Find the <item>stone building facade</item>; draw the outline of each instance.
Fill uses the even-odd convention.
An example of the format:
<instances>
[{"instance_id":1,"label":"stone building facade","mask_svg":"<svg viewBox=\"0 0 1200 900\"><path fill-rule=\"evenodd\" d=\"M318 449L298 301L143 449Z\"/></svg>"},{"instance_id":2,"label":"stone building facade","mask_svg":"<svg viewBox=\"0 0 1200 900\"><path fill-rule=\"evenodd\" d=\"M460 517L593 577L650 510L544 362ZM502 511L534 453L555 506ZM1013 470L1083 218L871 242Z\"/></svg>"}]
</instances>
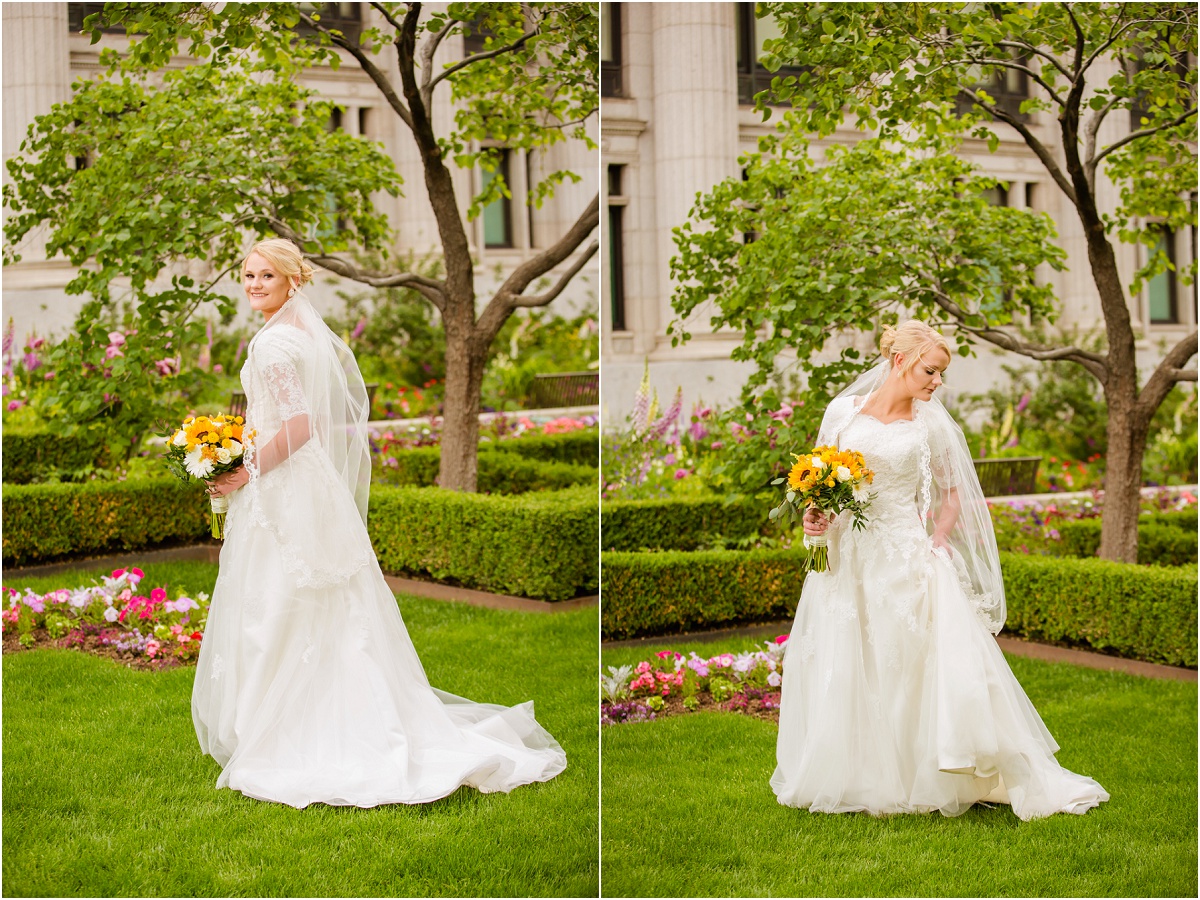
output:
<instances>
[{"instance_id":1,"label":"stone building facade","mask_svg":"<svg viewBox=\"0 0 1200 900\"><path fill-rule=\"evenodd\" d=\"M646 362L658 395L667 399L682 385L687 409L694 400L723 405L735 400L749 369L728 359L741 335L711 332L702 313L689 320L692 341L674 349L664 331L673 318L669 261L675 250L670 230L684 221L696 195L724 179L739 176L738 155L755 149L758 137L768 131L750 98L768 84L770 76L757 62L757 50L770 35L771 23L754 19L753 3L602 3L602 160L606 170L603 226L606 251L602 309L603 418L606 425L618 426L629 412ZM1084 235L1075 211L1016 132L1010 129L994 154L981 141L967 140L963 152L972 163L1007 184L994 201L1048 212L1055 221L1061 245L1068 253L1067 272L1045 271L1062 303L1061 325L1087 330L1102 327L1099 299L1090 274ZM1130 302L1133 321L1139 332L1139 366L1153 365L1163 352L1196 327L1196 308L1193 290L1164 275ZM947 394L981 392L1004 376L1000 365L1020 363L1026 358L983 346L974 360L957 366ZM1170 251L1180 269L1195 258L1195 231L1168 235ZM1146 249L1118 244L1118 264L1127 282L1145 259ZM1059 129L1048 113L1033 113L1030 127L1054 150ZM1113 115L1105 121L1098 139L1109 143L1129 130L1129 116ZM1098 191L1102 209L1111 209L1118 199L1115 185L1105 180ZM823 142L855 142L863 134L848 125Z\"/></svg>"},{"instance_id":2,"label":"stone building facade","mask_svg":"<svg viewBox=\"0 0 1200 900\"><path fill-rule=\"evenodd\" d=\"M513 200L495 204L468 226L476 262L477 292L482 305L506 273L552 243L570 227L595 195L599 152L578 140L568 140L536 154L514 149L506 153L505 166ZM2 4L3 42L3 159L16 155L30 123L55 103L69 100L73 81L99 73L98 49L104 46L120 48L128 43L123 31L106 35L96 46L78 31L83 18L103 5L50 2L6 2ZM384 145L405 181L405 196L374 198L396 231L396 250L421 258L439 249L436 222L425 193L424 177L415 141L372 82L347 53L340 68L319 67L304 74L304 84L340 108L333 125ZM53 337L70 327L82 303L62 290L73 274L70 264L61 257L48 260L36 237L22 243L22 261L3 270L3 315L13 318L17 340L30 332ZM598 304L600 260L595 256L551 307L566 315ZM578 184L565 184L538 210L521 202L531 181L563 168L584 176ZM326 20L338 16L340 28L370 27L378 14L366 3L321 4ZM321 277L310 293L325 310L340 306L336 291L358 292L366 287L331 276ZM461 204L481 187L480 170L454 169L455 188ZM465 55L464 38L443 40L434 63L439 67ZM435 94L434 124L450 122L454 112L447 85ZM598 139L598 116L589 123L594 141ZM204 276L203 264L195 264L192 275ZM237 285L229 282L228 291L238 295Z\"/></svg>"}]
</instances>

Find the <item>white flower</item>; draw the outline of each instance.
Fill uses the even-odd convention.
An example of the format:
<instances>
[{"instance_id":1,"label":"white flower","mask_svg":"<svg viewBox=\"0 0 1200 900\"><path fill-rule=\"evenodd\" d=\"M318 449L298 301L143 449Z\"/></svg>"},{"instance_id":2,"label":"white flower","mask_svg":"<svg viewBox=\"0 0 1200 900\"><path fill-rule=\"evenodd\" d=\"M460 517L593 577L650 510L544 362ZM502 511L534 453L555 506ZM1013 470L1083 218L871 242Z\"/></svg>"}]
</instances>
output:
<instances>
[{"instance_id":1,"label":"white flower","mask_svg":"<svg viewBox=\"0 0 1200 900\"><path fill-rule=\"evenodd\" d=\"M187 445L187 436L184 430L181 429L175 433L175 434L171 442L176 446L182 447Z\"/></svg>"},{"instance_id":2,"label":"white flower","mask_svg":"<svg viewBox=\"0 0 1200 900\"><path fill-rule=\"evenodd\" d=\"M207 478L212 472L215 464L210 460L204 457L202 450L202 445L198 445L195 449L185 455L185 467L190 474L199 479Z\"/></svg>"},{"instance_id":3,"label":"white flower","mask_svg":"<svg viewBox=\"0 0 1200 900\"><path fill-rule=\"evenodd\" d=\"M850 470L844 466L838 466L835 471L835 474L838 481L843 483L850 480L852 476Z\"/></svg>"},{"instance_id":4,"label":"white flower","mask_svg":"<svg viewBox=\"0 0 1200 900\"><path fill-rule=\"evenodd\" d=\"M230 450L221 447L216 450L217 458L218 462L223 465L230 463L233 457Z\"/></svg>"},{"instance_id":5,"label":"white flower","mask_svg":"<svg viewBox=\"0 0 1200 900\"><path fill-rule=\"evenodd\" d=\"M867 501L869 496L867 488L865 484L854 485L852 489L852 493L855 501L862 502Z\"/></svg>"},{"instance_id":6,"label":"white flower","mask_svg":"<svg viewBox=\"0 0 1200 900\"><path fill-rule=\"evenodd\" d=\"M115 607L110 606L105 609L103 616L105 620L111 623L117 620L119 613Z\"/></svg>"},{"instance_id":7,"label":"white flower","mask_svg":"<svg viewBox=\"0 0 1200 900\"><path fill-rule=\"evenodd\" d=\"M815 469L821 469L826 467L826 463L819 457L813 456L810 461L812 465Z\"/></svg>"},{"instance_id":8,"label":"white flower","mask_svg":"<svg viewBox=\"0 0 1200 900\"><path fill-rule=\"evenodd\" d=\"M243 445L236 440L230 439L230 445L227 451L230 453L231 457L235 459L239 457L243 454Z\"/></svg>"},{"instance_id":9,"label":"white flower","mask_svg":"<svg viewBox=\"0 0 1200 900\"><path fill-rule=\"evenodd\" d=\"M776 687L780 685L783 680L778 672L772 671L767 678L767 683L772 687Z\"/></svg>"}]
</instances>

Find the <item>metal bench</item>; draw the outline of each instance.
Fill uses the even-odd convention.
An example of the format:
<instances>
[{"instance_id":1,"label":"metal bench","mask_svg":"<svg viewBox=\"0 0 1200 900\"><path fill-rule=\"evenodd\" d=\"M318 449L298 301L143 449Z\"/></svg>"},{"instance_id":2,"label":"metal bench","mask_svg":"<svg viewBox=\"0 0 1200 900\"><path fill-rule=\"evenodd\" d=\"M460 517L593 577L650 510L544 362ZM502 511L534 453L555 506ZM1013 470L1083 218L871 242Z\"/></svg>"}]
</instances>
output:
<instances>
[{"instance_id":1,"label":"metal bench","mask_svg":"<svg viewBox=\"0 0 1200 900\"><path fill-rule=\"evenodd\" d=\"M234 416L245 416L246 410L246 397L244 392L240 390L233 390L229 406L228 414ZM368 419L370 419L376 390L379 384L375 383L367 383L366 387L368 399Z\"/></svg>"},{"instance_id":2,"label":"metal bench","mask_svg":"<svg viewBox=\"0 0 1200 900\"><path fill-rule=\"evenodd\" d=\"M550 408L598 405L599 399L599 373L595 371L535 375L530 397L534 408Z\"/></svg>"},{"instance_id":3,"label":"metal bench","mask_svg":"<svg viewBox=\"0 0 1200 900\"><path fill-rule=\"evenodd\" d=\"M1035 457L1020 457L977 459L973 461L985 497L1027 494L1036 493L1036 476L1042 456Z\"/></svg>"}]
</instances>

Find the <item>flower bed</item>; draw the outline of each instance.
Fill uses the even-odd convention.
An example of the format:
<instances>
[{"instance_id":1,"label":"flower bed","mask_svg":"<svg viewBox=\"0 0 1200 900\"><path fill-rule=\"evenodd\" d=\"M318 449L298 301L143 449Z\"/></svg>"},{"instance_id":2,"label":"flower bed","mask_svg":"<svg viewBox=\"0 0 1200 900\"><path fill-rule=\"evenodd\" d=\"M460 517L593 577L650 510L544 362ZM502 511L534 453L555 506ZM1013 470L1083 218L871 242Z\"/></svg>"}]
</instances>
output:
<instances>
[{"instance_id":1,"label":"flower bed","mask_svg":"<svg viewBox=\"0 0 1200 900\"><path fill-rule=\"evenodd\" d=\"M738 712L777 721L785 646L788 635L764 643L765 649L736 654L724 653L705 659L692 651L687 658L677 651L664 650L656 654L657 661L642 661L634 666L608 667L608 673L601 675L601 723L605 725L651 720L663 715L676 715L708 709Z\"/></svg>"},{"instance_id":2,"label":"flower bed","mask_svg":"<svg viewBox=\"0 0 1200 900\"><path fill-rule=\"evenodd\" d=\"M29 588L23 593L7 587L0 589L5 598L2 620L4 653L42 646L73 648L118 660L131 667L158 669L194 662L199 653L210 602L208 594L200 593L194 598L181 594L171 601L165 585L142 594L140 585L145 573L138 567L115 570L90 587L54 590L40 595Z\"/></svg>"}]
</instances>

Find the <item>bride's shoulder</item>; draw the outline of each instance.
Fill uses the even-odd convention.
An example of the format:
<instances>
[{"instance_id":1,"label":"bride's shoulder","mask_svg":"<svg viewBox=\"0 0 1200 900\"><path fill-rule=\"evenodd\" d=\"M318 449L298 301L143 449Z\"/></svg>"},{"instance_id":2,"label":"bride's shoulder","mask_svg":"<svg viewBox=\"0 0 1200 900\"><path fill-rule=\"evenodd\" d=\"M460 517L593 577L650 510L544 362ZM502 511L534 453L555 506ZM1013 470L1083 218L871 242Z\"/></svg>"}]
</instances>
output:
<instances>
[{"instance_id":1,"label":"bride's shoulder","mask_svg":"<svg viewBox=\"0 0 1200 900\"><path fill-rule=\"evenodd\" d=\"M262 330L254 343L255 355L262 359L276 360L281 358L295 363L302 358L311 347L311 337L302 329L290 324L282 324Z\"/></svg>"}]
</instances>

